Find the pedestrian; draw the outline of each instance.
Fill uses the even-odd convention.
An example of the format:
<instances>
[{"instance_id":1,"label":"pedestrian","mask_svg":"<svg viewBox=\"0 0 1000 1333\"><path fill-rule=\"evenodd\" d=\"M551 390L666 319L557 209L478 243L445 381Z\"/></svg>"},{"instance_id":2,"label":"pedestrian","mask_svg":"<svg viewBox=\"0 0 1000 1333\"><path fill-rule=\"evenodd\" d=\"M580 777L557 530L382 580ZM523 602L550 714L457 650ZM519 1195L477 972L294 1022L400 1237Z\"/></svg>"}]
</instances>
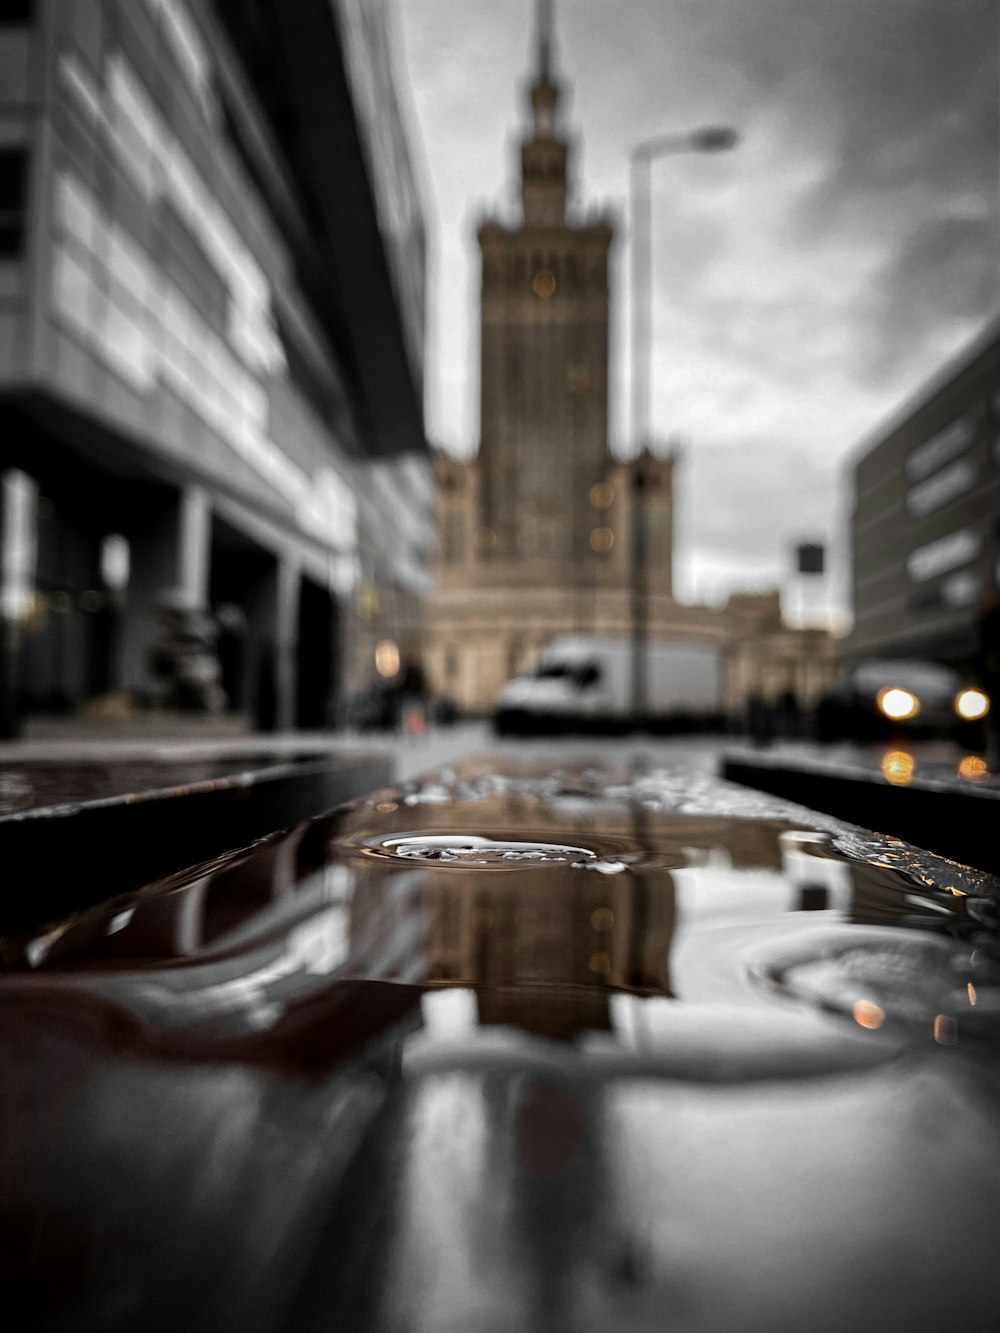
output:
<instances>
[{"instance_id":1,"label":"pedestrian","mask_svg":"<svg viewBox=\"0 0 1000 1333\"><path fill-rule=\"evenodd\" d=\"M399 701L400 719L404 735L423 735L427 728L427 694L425 676L421 662L415 654L407 654L402 663L397 683L397 692Z\"/></svg>"}]
</instances>

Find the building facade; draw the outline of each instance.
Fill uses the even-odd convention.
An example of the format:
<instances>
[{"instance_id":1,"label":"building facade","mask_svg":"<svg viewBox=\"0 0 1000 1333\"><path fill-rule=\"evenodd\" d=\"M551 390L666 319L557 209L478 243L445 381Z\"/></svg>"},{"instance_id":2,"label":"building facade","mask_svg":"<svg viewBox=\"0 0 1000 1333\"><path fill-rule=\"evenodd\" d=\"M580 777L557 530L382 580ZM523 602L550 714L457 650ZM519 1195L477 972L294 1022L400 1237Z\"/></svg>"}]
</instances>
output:
<instances>
[{"instance_id":1,"label":"building facade","mask_svg":"<svg viewBox=\"0 0 1000 1333\"><path fill-rule=\"evenodd\" d=\"M373 640L415 632L428 579L433 481L422 426L424 239L419 194L394 93L386 5L358 0L297 0L266 8L245 0L28 0L6 9L0 36L0 421L4 439L4 599L9 685L22 709L72 708L98 696L158 697L153 662L166 619L203 640L219 663L216 700L269 726L329 725L345 693L366 680Z\"/></svg>"},{"instance_id":2,"label":"building facade","mask_svg":"<svg viewBox=\"0 0 1000 1333\"><path fill-rule=\"evenodd\" d=\"M846 647L852 658L880 656L928 658L974 671L980 653L983 618L1000 596L1000 320L995 320L965 352L946 368L863 446L854 470L855 498L852 521L854 628Z\"/></svg>"},{"instance_id":3,"label":"building facade","mask_svg":"<svg viewBox=\"0 0 1000 1333\"><path fill-rule=\"evenodd\" d=\"M472 714L488 713L510 677L531 668L552 637L565 633L629 636L639 600L648 635L659 640L686 640L719 646L728 663L727 708L737 714L755 694L773 702L791 693L800 706L810 707L837 669L832 642L826 633L790 631L783 625L776 595L738 597L725 609L681 605L673 596L675 457L646 450L630 462L615 459L608 443L609 349L609 252L615 238L612 217L579 208L568 180L569 148L560 124L560 87L553 77L547 5L540 5L537 54L529 98L529 131L520 148L520 210L515 221L486 218L477 230L481 262L480 437L477 457L468 462L438 455L438 582L428 610L427 659L433 688Z\"/></svg>"}]
</instances>

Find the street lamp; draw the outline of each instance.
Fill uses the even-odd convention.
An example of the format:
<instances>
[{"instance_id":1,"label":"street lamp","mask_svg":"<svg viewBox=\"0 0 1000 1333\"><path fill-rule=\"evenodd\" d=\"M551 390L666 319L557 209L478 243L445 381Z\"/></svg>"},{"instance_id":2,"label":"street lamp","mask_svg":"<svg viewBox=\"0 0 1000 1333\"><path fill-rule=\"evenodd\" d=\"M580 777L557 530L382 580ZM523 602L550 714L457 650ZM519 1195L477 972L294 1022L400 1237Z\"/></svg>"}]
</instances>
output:
<instances>
[{"instance_id":1,"label":"street lamp","mask_svg":"<svg viewBox=\"0 0 1000 1333\"><path fill-rule=\"evenodd\" d=\"M738 135L731 127L704 127L688 133L657 136L638 142L630 151L631 275L631 431L638 460L648 444L652 340L651 166L654 159L678 153L727 151L738 143ZM632 714L640 724L647 712L646 642L648 634L644 475L640 464L632 471Z\"/></svg>"}]
</instances>

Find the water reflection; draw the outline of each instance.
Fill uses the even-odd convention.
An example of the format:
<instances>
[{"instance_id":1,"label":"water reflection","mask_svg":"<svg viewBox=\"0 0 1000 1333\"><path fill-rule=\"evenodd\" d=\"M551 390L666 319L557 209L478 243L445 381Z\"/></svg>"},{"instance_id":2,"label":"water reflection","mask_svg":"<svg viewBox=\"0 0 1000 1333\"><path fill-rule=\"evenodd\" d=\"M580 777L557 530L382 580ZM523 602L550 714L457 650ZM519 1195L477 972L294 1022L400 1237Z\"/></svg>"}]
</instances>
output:
<instances>
[{"instance_id":1,"label":"water reflection","mask_svg":"<svg viewBox=\"0 0 1000 1333\"><path fill-rule=\"evenodd\" d=\"M281 1320L241 1319L241 1327L423 1328L466 1326L608 1328L631 1310L635 1327L660 1327L669 1294L686 1289L715 1306L705 1328L739 1327L747 1289L760 1301L804 1275L793 1327L807 1327L817 1271L864 1273L884 1310L901 1290L898 1234L917 1252L938 1221L998 1189L990 1131L997 1118L992 1057L1000 1016L995 923L984 880L876 835L839 835L748 812L733 816L721 788L714 806L671 777L582 770L494 773L472 766L413 789L386 794L55 924L33 939L5 939L0 987L0 1177L15 1180L23 1162L40 1165L23 1196L1 1198L14 1236L32 1237L28 1269L46 1289L62 1282L95 1326L144 1326L150 1289L120 1289L120 1272L143 1272L151 1254L170 1289L197 1301L180 1327L230 1326L211 1306L215 1277L202 1259L229 1237L227 1300L282 1289ZM466 863L371 855L371 840L458 834L497 843L542 841L592 853L592 859ZM995 1235L995 1209L960 1241ZM124 1235L107 1216L136 1218Z\"/></svg>"},{"instance_id":2,"label":"water reflection","mask_svg":"<svg viewBox=\"0 0 1000 1333\"><path fill-rule=\"evenodd\" d=\"M973 754L963 756L958 765L958 775L972 781L979 781L989 776L989 769L985 760L980 756Z\"/></svg>"},{"instance_id":3,"label":"water reflection","mask_svg":"<svg viewBox=\"0 0 1000 1333\"><path fill-rule=\"evenodd\" d=\"M341 816L319 820L80 914L33 939L4 942L9 965L97 995L140 1019L147 1037L161 1052L230 1049L241 1057L254 1046L273 1060L284 1041L301 1054L306 1028L330 1061L354 1044L319 1038L324 1024L373 1034L362 1008L398 1019L391 988L410 989L407 1011L429 990L460 987L474 1009L476 1030L510 1029L552 1040L578 1041L587 1033L616 1034L611 997L625 995L708 1004L770 1005L769 989L806 1004L848 1014L869 1031L884 1025L858 1019L874 1004L889 1023L911 1012L914 988L923 992L922 1012L957 1017L951 994L959 987L968 1011L968 946L988 951L993 907L983 895L916 873L888 839L877 857L847 855L828 834L772 820L676 813L656 791L655 776L586 768L524 777L471 767L406 792L380 795ZM904 960L923 960L932 944L949 958L949 981ZM878 992L852 992L842 968L879 972ZM840 951L836 931L849 922L850 951ZM993 988L993 972L979 970L974 984ZM882 948L880 930L891 928L893 949ZM899 927L921 931L911 946Z\"/></svg>"},{"instance_id":4,"label":"water reflection","mask_svg":"<svg viewBox=\"0 0 1000 1333\"><path fill-rule=\"evenodd\" d=\"M887 752L882 758L880 767L883 775L887 781L894 785L909 785L913 778L916 767L916 762L913 756L908 752L900 750L893 750Z\"/></svg>"}]
</instances>

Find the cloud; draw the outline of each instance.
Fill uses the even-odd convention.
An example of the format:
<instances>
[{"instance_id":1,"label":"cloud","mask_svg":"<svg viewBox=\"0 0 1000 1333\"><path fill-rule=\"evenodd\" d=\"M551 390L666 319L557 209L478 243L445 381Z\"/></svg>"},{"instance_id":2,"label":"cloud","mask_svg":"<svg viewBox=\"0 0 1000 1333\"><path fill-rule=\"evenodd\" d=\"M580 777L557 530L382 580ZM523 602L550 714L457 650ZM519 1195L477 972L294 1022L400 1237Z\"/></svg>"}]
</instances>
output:
<instances>
[{"instance_id":1,"label":"cloud","mask_svg":"<svg viewBox=\"0 0 1000 1333\"><path fill-rule=\"evenodd\" d=\"M743 141L731 155L672 157L654 169L655 309L653 424L662 438L678 433L688 440L680 564L738 570L741 557L759 571L777 570L803 521L843 543L847 459L854 446L1000 309L1000 191L997 180L1000 17L992 0L574 0L559 0L556 59L568 87L569 127L580 136L574 167L586 202L609 200L626 223L628 146L649 135L709 123L737 124ZM430 362L434 376L432 434L460 453L474 450L477 414L478 278L469 222L483 199L509 195L514 167L512 136L522 129L531 26L529 0L400 0L415 96L437 201L438 256ZM628 450L628 228L621 226L613 255L612 440L619 452Z\"/></svg>"}]
</instances>

